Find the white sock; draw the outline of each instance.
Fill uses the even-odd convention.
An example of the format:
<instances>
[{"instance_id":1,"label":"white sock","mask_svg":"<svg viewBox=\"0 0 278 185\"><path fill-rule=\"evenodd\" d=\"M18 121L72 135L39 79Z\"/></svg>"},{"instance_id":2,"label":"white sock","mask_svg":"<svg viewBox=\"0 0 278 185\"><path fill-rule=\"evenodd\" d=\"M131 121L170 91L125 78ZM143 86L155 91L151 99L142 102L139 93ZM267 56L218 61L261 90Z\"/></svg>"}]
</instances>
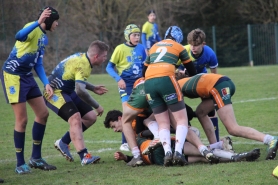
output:
<instances>
[{"instance_id":1,"label":"white sock","mask_svg":"<svg viewBox=\"0 0 278 185\"><path fill-rule=\"evenodd\" d=\"M182 149L183 151L184 144L188 131L188 127L184 125L177 125L176 130L176 138L175 147L175 151L178 151L181 155L182 153Z\"/></svg>"},{"instance_id":2,"label":"white sock","mask_svg":"<svg viewBox=\"0 0 278 185\"><path fill-rule=\"evenodd\" d=\"M204 150L208 150L208 149L205 145L201 145L199 146L198 147L198 148L201 154L203 155Z\"/></svg>"},{"instance_id":3,"label":"white sock","mask_svg":"<svg viewBox=\"0 0 278 185\"><path fill-rule=\"evenodd\" d=\"M172 153L171 147L171 143L170 130L166 129L161 129L159 132L159 137L161 142L164 149L165 155L168 152Z\"/></svg>"},{"instance_id":4,"label":"white sock","mask_svg":"<svg viewBox=\"0 0 278 185\"><path fill-rule=\"evenodd\" d=\"M232 156L237 154L230 152L218 149L214 149L213 151L212 149L213 154L218 157L227 159L231 159Z\"/></svg>"},{"instance_id":5,"label":"white sock","mask_svg":"<svg viewBox=\"0 0 278 185\"><path fill-rule=\"evenodd\" d=\"M134 158L138 158L140 155L140 151L137 145L136 147L132 148L132 151L131 152Z\"/></svg>"},{"instance_id":6,"label":"white sock","mask_svg":"<svg viewBox=\"0 0 278 185\"><path fill-rule=\"evenodd\" d=\"M270 141L274 139L274 136L273 136L266 134L263 141L264 144L269 144Z\"/></svg>"},{"instance_id":7,"label":"white sock","mask_svg":"<svg viewBox=\"0 0 278 185\"><path fill-rule=\"evenodd\" d=\"M209 145L210 147L210 149L223 149L223 141L220 141Z\"/></svg>"},{"instance_id":8,"label":"white sock","mask_svg":"<svg viewBox=\"0 0 278 185\"><path fill-rule=\"evenodd\" d=\"M154 138L159 138L159 130L158 123L156 121L152 121L147 125L149 130L151 131L154 136Z\"/></svg>"}]
</instances>

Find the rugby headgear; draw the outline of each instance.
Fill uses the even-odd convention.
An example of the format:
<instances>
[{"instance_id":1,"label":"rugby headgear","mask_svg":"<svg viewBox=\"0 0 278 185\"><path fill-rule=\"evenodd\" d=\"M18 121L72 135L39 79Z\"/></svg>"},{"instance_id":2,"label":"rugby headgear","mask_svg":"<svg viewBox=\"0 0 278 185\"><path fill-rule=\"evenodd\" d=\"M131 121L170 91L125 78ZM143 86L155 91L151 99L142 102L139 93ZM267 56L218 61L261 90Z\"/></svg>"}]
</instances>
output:
<instances>
[{"instance_id":1,"label":"rugby headgear","mask_svg":"<svg viewBox=\"0 0 278 185\"><path fill-rule=\"evenodd\" d=\"M46 30L50 30L53 22L54 22L54 21L59 19L59 16L58 11L53 8L49 6L44 8L43 8L39 14L39 18L40 17L43 11L48 8L49 10L50 8L51 12L50 17L47 17L44 22L46 26Z\"/></svg>"},{"instance_id":2,"label":"rugby headgear","mask_svg":"<svg viewBox=\"0 0 278 185\"><path fill-rule=\"evenodd\" d=\"M176 42L181 43L183 39L183 34L181 30L178 26L172 26L168 28L165 34L165 35L164 39L169 38L174 39Z\"/></svg>"},{"instance_id":3,"label":"rugby headgear","mask_svg":"<svg viewBox=\"0 0 278 185\"><path fill-rule=\"evenodd\" d=\"M140 30L138 26L134 24L131 24L127 26L124 31L124 34L126 41L130 42L130 34L133 33L140 33Z\"/></svg>"}]
</instances>

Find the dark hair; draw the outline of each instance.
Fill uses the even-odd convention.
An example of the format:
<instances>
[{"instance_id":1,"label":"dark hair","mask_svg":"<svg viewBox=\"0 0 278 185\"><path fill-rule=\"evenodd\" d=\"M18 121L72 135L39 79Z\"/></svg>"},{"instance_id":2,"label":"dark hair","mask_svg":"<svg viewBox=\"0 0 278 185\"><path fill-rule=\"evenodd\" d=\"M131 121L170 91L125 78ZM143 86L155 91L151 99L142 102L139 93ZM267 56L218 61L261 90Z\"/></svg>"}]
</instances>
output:
<instances>
[{"instance_id":1,"label":"dark hair","mask_svg":"<svg viewBox=\"0 0 278 185\"><path fill-rule=\"evenodd\" d=\"M155 10L152 9L148 11L147 14L147 15L151 15L149 14L153 13L155 14Z\"/></svg>"},{"instance_id":2,"label":"dark hair","mask_svg":"<svg viewBox=\"0 0 278 185\"><path fill-rule=\"evenodd\" d=\"M107 114L104 121L104 125L106 128L110 128L110 121L117 121L119 116L122 116L122 112L118 110L109 110Z\"/></svg>"}]
</instances>

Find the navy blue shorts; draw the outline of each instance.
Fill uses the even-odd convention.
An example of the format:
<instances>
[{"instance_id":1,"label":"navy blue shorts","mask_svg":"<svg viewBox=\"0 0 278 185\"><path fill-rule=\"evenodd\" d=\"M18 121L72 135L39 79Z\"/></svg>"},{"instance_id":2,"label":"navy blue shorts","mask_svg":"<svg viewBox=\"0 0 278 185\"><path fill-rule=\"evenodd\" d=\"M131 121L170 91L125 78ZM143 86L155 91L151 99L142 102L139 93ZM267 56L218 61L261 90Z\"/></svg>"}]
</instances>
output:
<instances>
[{"instance_id":1,"label":"navy blue shorts","mask_svg":"<svg viewBox=\"0 0 278 185\"><path fill-rule=\"evenodd\" d=\"M1 80L4 93L7 103L20 103L25 102L30 99L36 98L42 96L42 94L33 76L34 75L16 75L10 74L4 71L2 71L0 75Z\"/></svg>"}]
</instances>

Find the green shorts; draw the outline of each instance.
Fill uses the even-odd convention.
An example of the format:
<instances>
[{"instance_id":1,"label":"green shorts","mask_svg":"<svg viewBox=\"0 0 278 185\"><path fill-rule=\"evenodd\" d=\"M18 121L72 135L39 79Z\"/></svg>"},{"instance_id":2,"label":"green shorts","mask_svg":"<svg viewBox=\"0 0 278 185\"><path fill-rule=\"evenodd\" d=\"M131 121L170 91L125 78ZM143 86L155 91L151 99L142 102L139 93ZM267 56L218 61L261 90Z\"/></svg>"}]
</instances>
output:
<instances>
[{"instance_id":1,"label":"green shorts","mask_svg":"<svg viewBox=\"0 0 278 185\"><path fill-rule=\"evenodd\" d=\"M235 92L235 87L234 83L230 80L226 80L228 81L223 81L215 85L214 88L209 92L211 93L213 97L213 101L215 106L216 111L217 110L221 108L226 105L231 104L232 104L231 99L231 98Z\"/></svg>"},{"instance_id":2,"label":"green shorts","mask_svg":"<svg viewBox=\"0 0 278 185\"><path fill-rule=\"evenodd\" d=\"M146 98L144 87L144 83L143 83L138 85L134 88L133 89L131 95L130 95L128 100L127 103L131 108L137 110L142 110L150 108Z\"/></svg>"},{"instance_id":3,"label":"green shorts","mask_svg":"<svg viewBox=\"0 0 278 185\"><path fill-rule=\"evenodd\" d=\"M145 83L145 91L147 98L147 100L149 104L152 109L160 106L167 105L175 104L176 103L183 100L183 97L179 86L175 79L171 77L167 76L164 77L154 78L146 80Z\"/></svg>"}]
</instances>

